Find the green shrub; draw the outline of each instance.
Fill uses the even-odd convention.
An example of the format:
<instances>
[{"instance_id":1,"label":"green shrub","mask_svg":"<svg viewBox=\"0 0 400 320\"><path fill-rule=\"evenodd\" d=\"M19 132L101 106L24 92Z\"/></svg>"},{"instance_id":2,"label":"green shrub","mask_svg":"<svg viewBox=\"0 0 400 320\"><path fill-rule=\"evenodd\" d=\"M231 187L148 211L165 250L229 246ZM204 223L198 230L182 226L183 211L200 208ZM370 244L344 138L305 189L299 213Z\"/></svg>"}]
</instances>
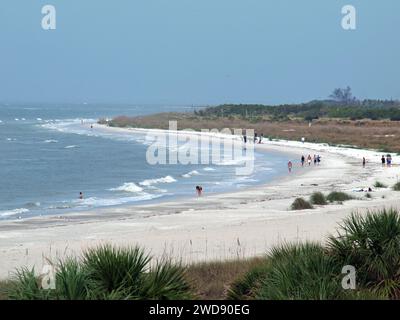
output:
<instances>
[{"instance_id":1,"label":"green shrub","mask_svg":"<svg viewBox=\"0 0 400 320\"><path fill-rule=\"evenodd\" d=\"M23 267L25 268L18 269L15 274L11 281L10 287L7 293L8 297L13 300L45 300L49 298L51 291L49 290L42 290L40 287L40 280L35 275L35 269L30 269Z\"/></svg>"},{"instance_id":2,"label":"green shrub","mask_svg":"<svg viewBox=\"0 0 400 320\"><path fill-rule=\"evenodd\" d=\"M261 281L268 275L269 270L269 264L267 259L263 265L259 266L253 268L243 276L232 283L228 291L227 298L229 300L246 300L255 299L255 296L261 285Z\"/></svg>"},{"instance_id":3,"label":"green shrub","mask_svg":"<svg viewBox=\"0 0 400 320\"><path fill-rule=\"evenodd\" d=\"M146 255L142 249L138 247L130 248L120 248L109 245L99 246L101 247L92 248L83 253L83 265L91 281L92 289L109 294L118 291L125 291L125 295L137 296L144 280L143 276L147 270L150 257Z\"/></svg>"},{"instance_id":4,"label":"green shrub","mask_svg":"<svg viewBox=\"0 0 400 320\"><path fill-rule=\"evenodd\" d=\"M338 232L338 236L329 238L328 247L333 258L341 265L353 265L357 271L357 279L360 285L371 289L383 296L400 298L400 216L396 210L392 209L388 210L385 209L380 211L370 212L364 216L352 214L350 218L345 219Z\"/></svg>"},{"instance_id":5,"label":"green shrub","mask_svg":"<svg viewBox=\"0 0 400 320\"><path fill-rule=\"evenodd\" d=\"M327 200L330 202L342 202L354 199L353 197L347 194L348 193L333 191L335 192L331 192L327 197Z\"/></svg>"},{"instance_id":6,"label":"green shrub","mask_svg":"<svg viewBox=\"0 0 400 320\"><path fill-rule=\"evenodd\" d=\"M319 192L315 192L311 195L310 200L310 202L315 205L326 205L327 203L326 197L325 197L323 193Z\"/></svg>"},{"instance_id":7,"label":"green shrub","mask_svg":"<svg viewBox=\"0 0 400 320\"><path fill-rule=\"evenodd\" d=\"M82 267L76 259L70 258L64 261L60 261L56 275L56 289L52 291L52 295L58 299L67 300L84 300L88 298L90 294L89 291L86 274L83 270Z\"/></svg>"},{"instance_id":8,"label":"green shrub","mask_svg":"<svg viewBox=\"0 0 400 320\"><path fill-rule=\"evenodd\" d=\"M312 209L313 207L309 202L302 198L298 198L292 203L291 208L293 210L301 210Z\"/></svg>"},{"instance_id":9,"label":"green shrub","mask_svg":"<svg viewBox=\"0 0 400 320\"><path fill-rule=\"evenodd\" d=\"M263 280L256 296L257 299L276 300L314 300L337 299L343 298L345 294L342 288L340 279L341 271L339 265L335 263L334 259L325 254L323 247L318 244L307 243L299 245L286 245L273 249L270 258L270 271Z\"/></svg>"},{"instance_id":10,"label":"green shrub","mask_svg":"<svg viewBox=\"0 0 400 320\"><path fill-rule=\"evenodd\" d=\"M40 279L36 276L34 271L25 268L18 270L6 295L12 299L22 300L31 299L50 299L71 300L104 299L110 300L117 299L187 299L191 297L191 288L185 277L185 269L166 260L156 263L154 267L149 266L151 259L140 247L128 248L119 248L109 245L105 245L85 251L82 259L67 259L58 263L55 267L56 288L52 290L42 290Z\"/></svg>"},{"instance_id":11,"label":"green shrub","mask_svg":"<svg viewBox=\"0 0 400 320\"><path fill-rule=\"evenodd\" d=\"M378 181L376 181L374 185L375 188L387 188L387 185L384 184Z\"/></svg>"},{"instance_id":12,"label":"green shrub","mask_svg":"<svg viewBox=\"0 0 400 320\"><path fill-rule=\"evenodd\" d=\"M400 191L400 182L398 182L393 186L393 190L396 191Z\"/></svg>"},{"instance_id":13,"label":"green shrub","mask_svg":"<svg viewBox=\"0 0 400 320\"><path fill-rule=\"evenodd\" d=\"M185 276L185 271L181 266L173 264L167 261L157 263L155 267L154 266L146 277L146 278L141 289L141 299L164 300L191 299L190 288Z\"/></svg>"}]
</instances>

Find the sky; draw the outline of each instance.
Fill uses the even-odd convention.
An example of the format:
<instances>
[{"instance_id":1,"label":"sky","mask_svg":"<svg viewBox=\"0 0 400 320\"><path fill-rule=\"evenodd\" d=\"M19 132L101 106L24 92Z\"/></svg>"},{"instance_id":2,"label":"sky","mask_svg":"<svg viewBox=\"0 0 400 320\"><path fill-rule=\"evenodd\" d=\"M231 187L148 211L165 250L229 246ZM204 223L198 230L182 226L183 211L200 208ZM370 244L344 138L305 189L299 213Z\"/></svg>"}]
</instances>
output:
<instances>
[{"instance_id":1,"label":"sky","mask_svg":"<svg viewBox=\"0 0 400 320\"><path fill-rule=\"evenodd\" d=\"M398 38L400 27L400 1L394 0L179 0L0 0L0 101L10 103L83 103L187 104L206 105L225 103L259 103L274 104L300 102L325 98L337 87L351 86L355 95L360 98L400 99L400 42ZM343 5L353 5L357 11L357 30L344 30L341 25ZM41 23L43 17L42 6L52 4L56 9L56 30L43 30Z\"/></svg>"}]
</instances>

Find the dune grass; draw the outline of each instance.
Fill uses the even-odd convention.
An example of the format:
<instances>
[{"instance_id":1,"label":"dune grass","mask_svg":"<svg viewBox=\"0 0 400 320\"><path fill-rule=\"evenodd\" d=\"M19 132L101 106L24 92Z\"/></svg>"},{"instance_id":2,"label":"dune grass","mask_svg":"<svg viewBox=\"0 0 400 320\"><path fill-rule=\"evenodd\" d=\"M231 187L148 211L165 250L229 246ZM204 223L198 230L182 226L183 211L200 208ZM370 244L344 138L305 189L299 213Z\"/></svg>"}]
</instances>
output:
<instances>
[{"instance_id":1,"label":"dune grass","mask_svg":"<svg viewBox=\"0 0 400 320\"><path fill-rule=\"evenodd\" d=\"M333 191L327 196L327 200L330 202L339 202L339 203L354 199L355 198L346 193L337 191Z\"/></svg>"},{"instance_id":2,"label":"dune grass","mask_svg":"<svg viewBox=\"0 0 400 320\"><path fill-rule=\"evenodd\" d=\"M302 210L313 209L313 207L310 202L307 201L303 198L298 198L292 203L291 208L291 210Z\"/></svg>"},{"instance_id":3,"label":"dune grass","mask_svg":"<svg viewBox=\"0 0 400 320\"><path fill-rule=\"evenodd\" d=\"M384 184L379 181L376 181L374 185L375 188L387 188L387 185Z\"/></svg>"},{"instance_id":4,"label":"dune grass","mask_svg":"<svg viewBox=\"0 0 400 320\"><path fill-rule=\"evenodd\" d=\"M229 289L237 279L248 273L251 270L264 264L265 258L253 258L251 259L235 260L231 261L209 262L189 265L186 273L188 280L192 285L195 294L197 298L202 299L221 300L229 297Z\"/></svg>"},{"instance_id":5,"label":"dune grass","mask_svg":"<svg viewBox=\"0 0 400 320\"><path fill-rule=\"evenodd\" d=\"M9 299L10 281L0 281L0 300L5 300Z\"/></svg>"},{"instance_id":6,"label":"dune grass","mask_svg":"<svg viewBox=\"0 0 400 320\"><path fill-rule=\"evenodd\" d=\"M311 195L310 199L310 203L312 203L314 205L325 205L327 204L327 200L324 194L320 192L315 192Z\"/></svg>"},{"instance_id":7,"label":"dune grass","mask_svg":"<svg viewBox=\"0 0 400 320\"><path fill-rule=\"evenodd\" d=\"M400 191L400 182L398 182L393 186L393 190L396 191Z\"/></svg>"},{"instance_id":8,"label":"dune grass","mask_svg":"<svg viewBox=\"0 0 400 320\"><path fill-rule=\"evenodd\" d=\"M307 142L324 143L328 143L332 145L350 145L362 148L376 149L380 150L384 149L388 152L400 152L400 139L393 139L393 135L400 136L400 127L397 121L379 120L361 120L339 119L326 118L314 119L310 128L309 121L305 121L294 118L283 120L279 120L268 117L263 117L259 119L232 116L234 117L216 115L214 116L201 116L190 113L163 113L154 115L135 117L116 117L112 121L106 122L109 126L120 127L128 127L151 128L168 129L168 122L171 120L178 120L178 130L189 128L196 130L206 129L241 128L253 129L259 133L263 133L266 139L278 139L300 141L301 137L305 137Z\"/></svg>"}]
</instances>

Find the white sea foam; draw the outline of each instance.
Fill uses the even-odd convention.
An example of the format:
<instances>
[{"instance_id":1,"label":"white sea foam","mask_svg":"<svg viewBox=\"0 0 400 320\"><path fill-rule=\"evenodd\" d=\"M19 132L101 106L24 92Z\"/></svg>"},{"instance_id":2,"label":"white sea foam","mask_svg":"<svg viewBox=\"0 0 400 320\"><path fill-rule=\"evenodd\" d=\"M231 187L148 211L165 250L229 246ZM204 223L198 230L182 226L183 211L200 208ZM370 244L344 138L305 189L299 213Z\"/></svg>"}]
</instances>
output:
<instances>
[{"instance_id":1,"label":"white sea foam","mask_svg":"<svg viewBox=\"0 0 400 320\"><path fill-rule=\"evenodd\" d=\"M42 121L42 119L40 118L36 118L37 121Z\"/></svg>"},{"instance_id":2,"label":"white sea foam","mask_svg":"<svg viewBox=\"0 0 400 320\"><path fill-rule=\"evenodd\" d=\"M207 167L202 170L206 171L216 171L216 169L209 167Z\"/></svg>"},{"instance_id":3,"label":"white sea foam","mask_svg":"<svg viewBox=\"0 0 400 320\"><path fill-rule=\"evenodd\" d=\"M183 174L182 177L187 178L189 178L196 175L200 175L200 173L198 171L194 170L186 174Z\"/></svg>"},{"instance_id":4,"label":"white sea foam","mask_svg":"<svg viewBox=\"0 0 400 320\"><path fill-rule=\"evenodd\" d=\"M111 198L102 198L92 197L85 199L81 200L77 200L76 204L80 207L95 207L116 206L121 205L126 203L149 200L157 198L162 197L162 195L155 195L146 193L142 193L142 194L133 197Z\"/></svg>"},{"instance_id":5,"label":"white sea foam","mask_svg":"<svg viewBox=\"0 0 400 320\"><path fill-rule=\"evenodd\" d=\"M126 192L137 193L143 191L143 188L140 187L135 184L136 183L128 182L130 183L125 183L119 187L110 189L110 191L122 191Z\"/></svg>"},{"instance_id":6,"label":"white sea foam","mask_svg":"<svg viewBox=\"0 0 400 320\"><path fill-rule=\"evenodd\" d=\"M244 164L247 161L251 161L255 159L243 157L240 158L234 159L229 159L220 161L216 163L215 164L219 166L232 166Z\"/></svg>"},{"instance_id":7,"label":"white sea foam","mask_svg":"<svg viewBox=\"0 0 400 320\"><path fill-rule=\"evenodd\" d=\"M65 149L69 149L76 148L79 146L75 145L70 145L65 147L63 148Z\"/></svg>"},{"instance_id":8,"label":"white sea foam","mask_svg":"<svg viewBox=\"0 0 400 320\"><path fill-rule=\"evenodd\" d=\"M46 143L57 143L58 141L59 140L49 139L44 141Z\"/></svg>"},{"instance_id":9,"label":"white sea foam","mask_svg":"<svg viewBox=\"0 0 400 320\"><path fill-rule=\"evenodd\" d=\"M162 178L156 179L148 179L141 182L139 184L143 186L150 186L155 184L164 183L172 183L178 181L171 176L167 176Z\"/></svg>"},{"instance_id":10,"label":"white sea foam","mask_svg":"<svg viewBox=\"0 0 400 320\"><path fill-rule=\"evenodd\" d=\"M0 216L5 217L16 215L24 213L29 212L29 210L25 208L20 208L16 209L3 211L0 211Z\"/></svg>"}]
</instances>

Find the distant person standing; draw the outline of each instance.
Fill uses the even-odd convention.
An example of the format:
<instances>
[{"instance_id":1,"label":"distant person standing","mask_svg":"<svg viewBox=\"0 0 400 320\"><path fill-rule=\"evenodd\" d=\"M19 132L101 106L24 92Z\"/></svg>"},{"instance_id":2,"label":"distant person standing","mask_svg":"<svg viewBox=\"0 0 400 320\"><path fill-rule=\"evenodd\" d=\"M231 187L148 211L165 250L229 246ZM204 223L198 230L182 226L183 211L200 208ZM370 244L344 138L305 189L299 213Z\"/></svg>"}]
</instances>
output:
<instances>
[{"instance_id":1,"label":"distant person standing","mask_svg":"<svg viewBox=\"0 0 400 320\"><path fill-rule=\"evenodd\" d=\"M255 145L258 139L258 135L259 134L255 133L254 138L254 143Z\"/></svg>"},{"instance_id":2,"label":"distant person standing","mask_svg":"<svg viewBox=\"0 0 400 320\"><path fill-rule=\"evenodd\" d=\"M317 157L314 153L314 159L313 157L314 165L317 165Z\"/></svg>"},{"instance_id":3,"label":"distant person standing","mask_svg":"<svg viewBox=\"0 0 400 320\"><path fill-rule=\"evenodd\" d=\"M199 197L202 196L202 187L200 186L196 186L196 192Z\"/></svg>"},{"instance_id":4,"label":"distant person standing","mask_svg":"<svg viewBox=\"0 0 400 320\"><path fill-rule=\"evenodd\" d=\"M288 164L288 169L289 173L291 173L293 165L291 161L289 161Z\"/></svg>"},{"instance_id":5,"label":"distant person standing","mask_svg":"<svg viewBox=\"0 0 400 320\"><path fill-rule=\"evenodd\" d=\"M311 167L312 158L310 154L309 154L307 159L309 167L310 165Z\"/></svg>"},{"instance_id":6,"label":"distant person standing","mask_svg":"<svg viewBox=\"0 0 400 320\"><path fill-rule=\"evenodd\" d=\"M83 194L81 191L79 194L79 199L82 200L83 200Z\"/></svg>"},{"instance_id":7,"label":"distant person standing","mask_svg":"<svg viewBox=\"0 0 400 320\"><path fill-rule=\"evenodd\" d=\"M302 167L304 167L305 159L304 155L302 155L301 159L301 163Z\"/></svg>"},{"instance_id":8,"label":"distant person standing","mask_svg":"<svg viewBox=\"0 0 400 320\"><path fill-rule=\"evenodd\" d=\"M388 154L386 158L387 166L390 167L391 167L392 162L392 158L390 154Z\"/></svg>"},{"instance_id":9,"label":"distant person standing","mask_svg":"<svg viewBox=\"0 0 400 320\"><path fill-rule=\"evenodd\" d=\"M364 156L362 162L363 168L365 168L366 164L366 159Z\"/></svg>"},{"instance_id":10,"label":"distant person standing","mask_svg":"<svg viewBox=\"0 0 400 320\"><path fill-rule=\"evenodd\" d=\"M301 140L304 145L305 142L305 137L302 137Z\"/></svg>"},{"instance_id":11,"label":"distant person standing","mask_svg":"<svg viewBox=\"0 0 400 320\"><path fill-rule=\"evenodd\" d=\"M383 155L382 154L381 163L382 161L382 166L385 166L386 162L385 156Z\"/></svg>"},{"instance_id":12,"label":"distant person standing","mask_svg":"<svg viewBox=\"0 0 400 320\"><path fill-rule=\"evenodd\" d=\"M263 143L262 142L263 137L264 137L263 133L262 132L259 138L259 144Z\"/></svg>"},{"instance_id":13,"label":"distant person standing","mask_svg":"<svg viewBox=\"0 0 400 320\"><path fill-rule=\"evenodd\" d=\"M317 155L317 162L319 166L321 161L321 156L319 155Z\"/></svg>"},{"instance_id":14,"label":"distant person standing","mask_svg":"<svg viewBox=\"0 0 400 320\"><path fill-rule=\"evenodd\" d=\"M243 135L243 140L246 145L247 142L247 136L245 135Z\"/></svg>"}]
</instances>

